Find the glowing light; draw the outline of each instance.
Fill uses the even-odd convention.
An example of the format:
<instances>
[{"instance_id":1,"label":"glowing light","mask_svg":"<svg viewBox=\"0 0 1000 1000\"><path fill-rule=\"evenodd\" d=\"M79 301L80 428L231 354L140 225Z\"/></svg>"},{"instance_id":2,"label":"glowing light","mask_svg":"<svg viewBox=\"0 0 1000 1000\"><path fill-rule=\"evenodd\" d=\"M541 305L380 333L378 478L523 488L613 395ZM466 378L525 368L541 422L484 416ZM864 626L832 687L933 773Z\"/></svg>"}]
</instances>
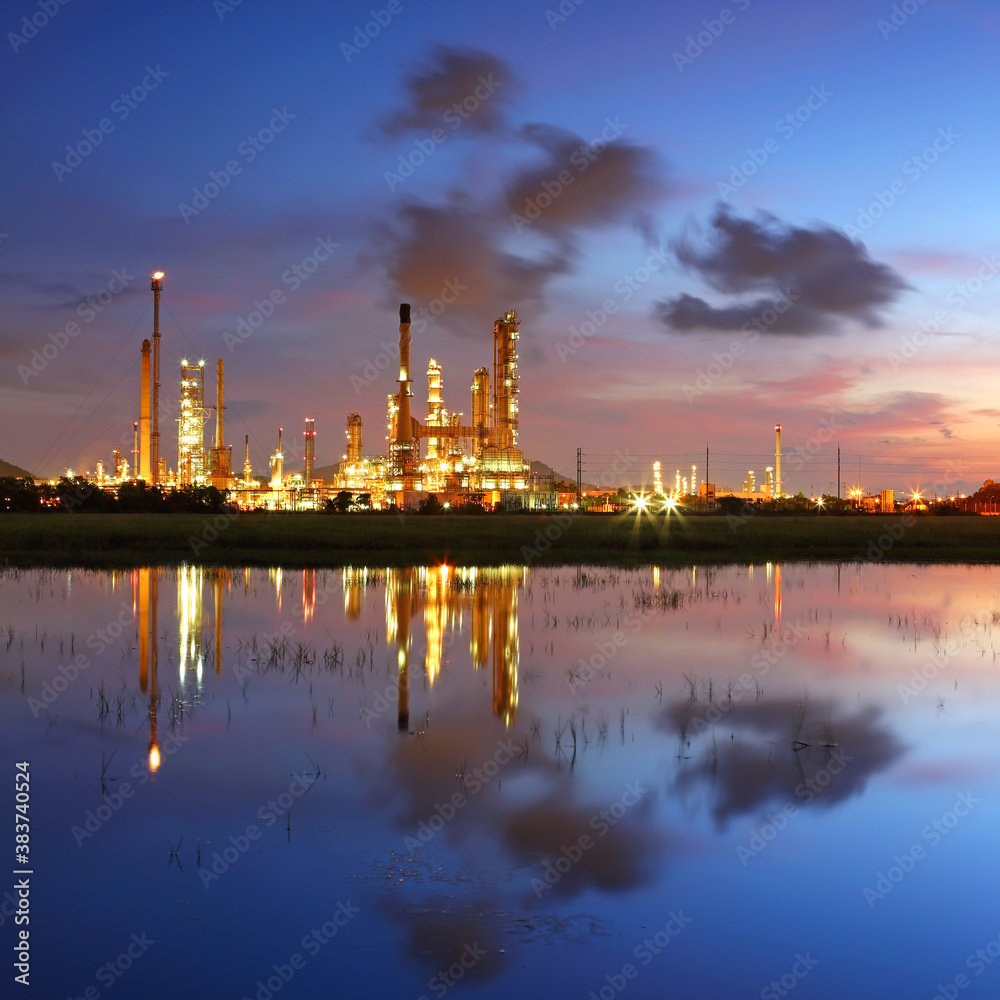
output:
<instances>
[{"instance_id":1,"label":"glowing light","mask_svg":"<svg viewBox=\"0 0 1000 1000\"><path fill-rule=\"evenodd\" d=\"M159 768L161 761L161 755L158 747L155 744L151 746L149 753L149 769L154 772Z\"/></svg>"},{"instance_id":2,"label":"glowing light","mask_svg":"<svg viewBox=\"0 0 1000 1000\"><path fill-rule=\"evenodd\" d=\"M152 275L153 279L158 281L163 279L165 273L161 271L157 271Z\"/></svg>"}]
</instances>

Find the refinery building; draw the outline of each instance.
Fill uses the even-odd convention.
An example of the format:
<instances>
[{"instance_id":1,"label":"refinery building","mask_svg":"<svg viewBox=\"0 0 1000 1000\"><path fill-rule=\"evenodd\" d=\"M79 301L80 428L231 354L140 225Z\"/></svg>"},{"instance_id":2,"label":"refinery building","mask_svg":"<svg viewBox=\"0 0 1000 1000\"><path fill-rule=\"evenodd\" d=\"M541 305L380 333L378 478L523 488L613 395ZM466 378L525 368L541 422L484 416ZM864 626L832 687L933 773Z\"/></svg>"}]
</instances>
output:
<instances>
[{"instance_id":1,"label":"refinery building","mask_svg":"<svg viewBox=\"0 0 1000 1000\"><path fill-rule=\"evenodd\" d=\"M108 489L136 479L165 489L209 485L228 492L230 501L242 509L300 510L322 509L327 501L345 492L369 508L411 507L432 493L444 504L460 504L474 498L489 507L502 503L534 509L555 506L556 495L533 479L518 443L519 424L518 315L508 310L493 325L492 366L477 367L472 374L470 417L445 405L443 367L433 358L427 365L427 411L423 420L414 414L409 303L399 308L399 374L397 391L388 394L385 448L381 454L365 455L363 447L363 418L355 411L346 416L346 450L329 479L315 476L315 419L305 419L303 471L287 471L282 428L278 428L277 449L270 456L269 477L257 478L250 460L249 435L245 435L242 477L233 472L232 446L225 441L224 361L216 362L215 406L206 405L205 361L181 360L177 424L177 463L172 470L160 443L160 303L164 274L156 271L151 282L154 309L152 338L142 341L139 419L133 423L132 464L115 449L113 475L105 475L103 463L98 463L97 484ZM205 430L214 410L212 445L205 449Z\"/></svg>"}]
</instances>

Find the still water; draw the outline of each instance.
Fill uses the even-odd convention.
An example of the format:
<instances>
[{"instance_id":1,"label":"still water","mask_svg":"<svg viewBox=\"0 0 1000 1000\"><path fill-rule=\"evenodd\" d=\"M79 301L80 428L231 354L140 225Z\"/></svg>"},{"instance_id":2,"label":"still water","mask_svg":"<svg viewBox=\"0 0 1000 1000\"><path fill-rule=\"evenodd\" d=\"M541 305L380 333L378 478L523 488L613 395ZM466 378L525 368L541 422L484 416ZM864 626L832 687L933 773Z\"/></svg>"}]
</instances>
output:
<instances>
[{"instance_id":1,"label":"still water","mask_svg":"<svg viewBox=\"0 0 1000 1000\"><path fill-rule=\"evenodd\" d=\"M765 565L706 570L454 569L312 571L175 569L118 573L35 571L0 575L0 732L4 847L13 847L16 763L30 771L30 991L14 985L16 875L2 883L3 996L150 998L502 997L693 998L985 998L1000 995L997 832L1000 827L1000 567Z\"/></svg>"}]
</instances>

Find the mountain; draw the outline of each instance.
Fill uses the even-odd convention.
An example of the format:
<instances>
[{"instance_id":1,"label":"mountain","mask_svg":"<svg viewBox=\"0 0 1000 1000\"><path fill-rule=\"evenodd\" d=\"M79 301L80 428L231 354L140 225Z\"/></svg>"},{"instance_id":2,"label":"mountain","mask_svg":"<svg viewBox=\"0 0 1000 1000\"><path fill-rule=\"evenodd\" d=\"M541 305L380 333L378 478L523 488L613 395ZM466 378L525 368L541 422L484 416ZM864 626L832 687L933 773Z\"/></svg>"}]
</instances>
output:
<instances>
[{"instance_id":1,"label":"mountain","mask_svg":"<svg viewBox=\"0 0 1000 1000\"><path fill-rule=\"evenodd\" d=\"M0 460L0 478L34 478L30 472L10 463Z\"/></svg>"},{"instance_id":2,"label":"mountain","mask_svg":"<svg viewBox=\"0 0 1000 1000\"><path fill-rule=\"evenodd\" d=\"M543 462L535 460L530 462L530 469L531 473L536 474L544 478L551 477L554 482L558 482L564 480L575 490L575 475L569 476L558 472ZM584 492L601 490L601 487L585 481L581 483L581 487Z\"/></svg>"}]
</instances>

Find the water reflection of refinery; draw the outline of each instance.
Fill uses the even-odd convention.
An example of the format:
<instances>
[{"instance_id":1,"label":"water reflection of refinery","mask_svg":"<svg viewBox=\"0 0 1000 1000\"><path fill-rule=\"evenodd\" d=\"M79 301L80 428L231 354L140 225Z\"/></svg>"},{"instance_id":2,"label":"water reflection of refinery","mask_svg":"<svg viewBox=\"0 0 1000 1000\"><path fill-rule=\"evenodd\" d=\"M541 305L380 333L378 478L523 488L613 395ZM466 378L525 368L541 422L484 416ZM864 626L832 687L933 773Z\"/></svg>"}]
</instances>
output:
<instances>
[{"instance_id":1,"label":"water reflection of refinery","mask_svg":"<svg viewBox=\"0 0 1000 1000\"><path fill-rule=\"evenodd\" d=\"M318 588L315 570L301 570L301 623L306 626L315 621L317 605L323 605L340 587L343 597L344 618L348 623L361 620L367 591L383 587L387 646L394 650L398 682L398 729L409 732L409 687L412 674L421 668L428 689L433 688L455 639L468 627L470 658L474 671L492 668L492 711L508 725L515 721L518 698L518 590L523 586L528 571L523 567L459 568L446 566L372 570L347 567L338 574L323 574ZM252 585L252 570L182 566L176 569L139 569L131 572L133 614L137 632L141 693L149 698L149 768L154 771L160 764L157 716L161 694L160 662L176 663L179 696L196 698L201 692L206 667L222 674L225 597L238 585L246 594ZM159 591L171 575L176 580L176 662L159 621ZM272 568L265 577L274 589L277 611L281 614L287 573ZM212 637L206 641L205 590L210 590ZM423 618L423 647L417 638L419 616ZM173 683L166 686L173 695Z\"/></svg>"}]
</instances>

